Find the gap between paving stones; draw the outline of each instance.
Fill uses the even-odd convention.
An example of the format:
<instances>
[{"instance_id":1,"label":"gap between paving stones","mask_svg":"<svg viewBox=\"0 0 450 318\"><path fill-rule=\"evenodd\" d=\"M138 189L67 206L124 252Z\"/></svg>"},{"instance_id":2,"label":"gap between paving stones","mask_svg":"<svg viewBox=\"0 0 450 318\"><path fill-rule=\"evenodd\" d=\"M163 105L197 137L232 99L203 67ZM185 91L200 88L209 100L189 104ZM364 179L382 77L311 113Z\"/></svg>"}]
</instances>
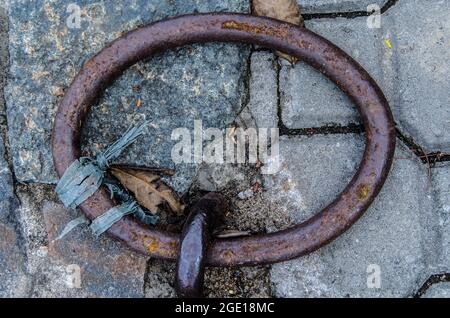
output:
<instances>
[{"instance_id":1,"label":"gap between paving stones","mask_svg":"<svg viewBox=\"0 0 450 318\"><path fill-rule=\"evenodd\" d=\"M436 274L431 276L421 287L413 297L414 298L421 298L433 285L445 282L450 282L450 273L445 273L447 274Z\"/></svg>"},{"instance_id":2,"label":"gap between paving stones","mask_svg":"<svg viewBox=\"0 0 450 318\"><path fill-rule=\"evenodd\" d=\"M439 162L443 162L450 161L450 154L442 152L432 152L430 153L425 151L424 148L417 143L415 141L412 137L405 135L397 126L396 130L397 134L397 138L403 142L423 163L432 166Z\"/></svg>"},{"instance_id":3,"label":"gap between paving stones","mask_svg":"<svg viewBox=\"0 0 450 318\"><path fill-rule=\"evenodd\" d=\"M360 17L369 16L373 13L365 11L350 11L348 12L340 12L318 13L310 13L302 14L304 20L321 19L326 18L330 19L335 18L346 18L350 19ZM381 9L381 14L385 13L386 12L396 4L399 0L388 0Z\"/></svg>"}]
</instances>

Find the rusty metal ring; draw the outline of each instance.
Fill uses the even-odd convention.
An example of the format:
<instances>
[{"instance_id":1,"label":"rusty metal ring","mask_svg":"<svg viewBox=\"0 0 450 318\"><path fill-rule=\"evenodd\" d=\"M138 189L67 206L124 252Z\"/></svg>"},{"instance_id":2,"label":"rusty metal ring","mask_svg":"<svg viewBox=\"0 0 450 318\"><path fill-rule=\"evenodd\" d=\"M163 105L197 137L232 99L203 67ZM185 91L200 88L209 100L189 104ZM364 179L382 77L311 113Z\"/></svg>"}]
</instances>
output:
<instances>
[{"instance_id":1,"label":"rusty metal ring","mask_svg":"<svg viewBox=\"0 0 450 318\"><path fill-rule=\"evenodd\" d=\"M273 263L290 259L307 254L328 243L348 229L366 210L379 192L389 172L395 148L395 132L393 119L387 100L378 86L365 70L343 51L324 38L304 28L271 19L241 14L215 13L182 16L158 22L133 30L113 42L85 64L68 89L59 107L54 124L52 139L54 164L60 177L73 161L80 157L79 138L82 125L86 114L105 88L126 69L137 62L158 52L188 44L208 42L238 42L255 44L277 50L299 58L314 67L325 75L346 93L357 107L365 127L366 145L362 161L357 172L347 187L330 205L308 220L285 230L269 234L229 239L218 239L213 242L208 252L207 263L212 266L235 266ZM131 217L127 217L110 228L109 234L127 243L129 247L153 257L172 260L177 260L179 248L179 235L146 227ZM114 205L105 189L101 188L80 206L90 219L100 216Z\"/></svg>"}]
</instances>

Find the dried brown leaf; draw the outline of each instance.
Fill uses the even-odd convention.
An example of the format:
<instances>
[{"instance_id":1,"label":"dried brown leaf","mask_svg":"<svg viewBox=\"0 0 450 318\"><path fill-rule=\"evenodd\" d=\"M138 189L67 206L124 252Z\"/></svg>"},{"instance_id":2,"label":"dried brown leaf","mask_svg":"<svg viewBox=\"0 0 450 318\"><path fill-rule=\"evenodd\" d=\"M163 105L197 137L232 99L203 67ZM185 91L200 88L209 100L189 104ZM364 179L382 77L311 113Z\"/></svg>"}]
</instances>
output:
<instances>
[{"instance_id":1,"label":"dried brown leaf","mask_svg":"<svg viewBox=\"0 0 450 318\"><path fill-rule=\"evenodd\" d=\"M129 170L146 171L152 174L162 175L171 176L175 175L175 171L173 169L156 167L145 166L126 164L114 164L109 167L124 170Z\"/></svg>"},{"instance_id":2,"label":"dried brown leaf","mask_svg":"<svg viewBox=\"0 0 450 318\"><path fill-rule=\"evenodd\" d=\"M164 203L167 203L171 210L178 215L182 214L184 210L184 206L181 202L177 194L165 183L161 180L159 175L149 170L145 170L126 168L111 167L111 172L122 184L126 188L134 194L138 203L147 209L153 214L157 212L160 205Z\"/></svg>"},{"instance_id":3,"label":"dried brown leaf","mask_svg":"<svg viewBox=\"0 0 450 318\"><path fill-rule=\"evenodd\" d=\"M304 28L304 23L303 19L301 15L300 8L296 1L297 0L252 0L252 10L255 15L260 16L264 16L276 19L298 25ZM277 51L277 55L289 61L290 63L295 64L299 60L295 57L293 57L281 52Z\"/></svg>"}]
</instances>

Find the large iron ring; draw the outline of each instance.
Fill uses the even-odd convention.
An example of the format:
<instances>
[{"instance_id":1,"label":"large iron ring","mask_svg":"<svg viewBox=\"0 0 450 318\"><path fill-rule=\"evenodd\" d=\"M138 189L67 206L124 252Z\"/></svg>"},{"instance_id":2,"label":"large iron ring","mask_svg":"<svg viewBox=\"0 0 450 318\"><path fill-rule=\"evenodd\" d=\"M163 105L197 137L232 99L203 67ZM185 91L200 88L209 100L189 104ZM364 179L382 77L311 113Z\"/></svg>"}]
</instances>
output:
<instances>
[{"instance_id":1,"label":"large iron ring","mask_svg":"<svg viewBox=\"0 0 450 318\"><path fill-rule=\"evenodd\" d=\"M113 42L85 64L68 89L59 107L54 124L52 141L54 164L60 177L73 161L80 157L79 138L82 125L91 106L106 87L126 69L137 62L158 52L188 44L208 42L238 42L255 44L277 50L299 58L314 67L325 75L346 93L357 107L365 128L366 145L362 161L357 172L347 187L331 204L307 221L282 231L268 234L228 239L218 239L212 242L207 258L208 266L230 266L264 264L287 260L307 254L328 243L348 229L367 209L379 192L388 174L392 162L395 146L395 130L392 115L386 99L379 87L364 69L347 54L327 40L306 29L272 19L241 14L215 13L182 16L158 22L133 30ZM109 234L125 242L129 247L153 257L172 260L177 260L179 248L179 235L160 231L143 225L131 217L126 217L110 228ZM90 220L103 214L114 205L105 189L101 188L80 206Z\"/></svg>"}]
</instances>

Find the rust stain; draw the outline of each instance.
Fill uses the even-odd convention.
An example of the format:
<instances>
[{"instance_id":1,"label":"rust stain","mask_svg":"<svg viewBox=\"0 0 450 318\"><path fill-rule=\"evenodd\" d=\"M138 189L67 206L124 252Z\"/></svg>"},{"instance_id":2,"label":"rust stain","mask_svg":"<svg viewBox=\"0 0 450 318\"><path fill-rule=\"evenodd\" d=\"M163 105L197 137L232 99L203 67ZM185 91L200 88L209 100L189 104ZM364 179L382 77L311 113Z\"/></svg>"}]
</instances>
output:
<instances>
[{"instance_id":1,"label":"rust stain","mask_svg":"<svg viewBox=\"0 0 450 318\"><path fill-rule=\"evenodd\" d=\"M222 253L223 257L227 260L229 260L233 259L235 255L233 251L231 250L227 250Z\"/></svg>"},{"instance_id":2,"label":"rust stain","mask_svg":"<svg viewBox=\"0 0 450 318\"><path fill-rule=\"evenodd\" d=\"M286 27L279 27L275 28L268 26L251 24L230 20L222 23L222 28L227 29L242 31L253 34L261 34L280 37L284 38L288 37L289 29Z\"/></svg>"},{"instance_id":3,"label":"rust stain","mask_svg":"<svg viewBox=\"0 0 450 318\"><path fill-rule=\"evenodd\" d=\"M173 241L169 243L169 245L171 249L176 250L179 248L179 244L176 243L178 242Z\"/></svg>"},{"instance_id":4,"label":"rust stain","mask_svg":"<svg viewBox=\"0 0 450 318\"><path fill-rule=\"evenodd\" d=\"M372 188L368 185L366 184L362 184L358 186L357 191L357 196L360 201L365 201L369 196L371 189Z\"/></svg>"},{"instance_id":5,"label":"rust stain","mask_svg":"<svg viewBox=\"0 0 450 318\"><path fill-rule=\"evenodd\" d=\"M159 255L160 257L169 258L175 258L177 254L178 246L177 242L175 241L171 241L166 244L168 245L165 244L157 238L148 236L146 236L142 239L142 243L146 251L151 255Z\"/></svg>"},{"instance_id":6,"label":"rust stain","mask_svg":"<svg viewBox=\"0 0 450 318\"><path fill-rule=\"evenodd\" d=\"M158 252L160 248L160 245L158 241L151 237L145 236L143 239L143 244L149 253L154 254Z\"/></svg>"}]
</instances>

